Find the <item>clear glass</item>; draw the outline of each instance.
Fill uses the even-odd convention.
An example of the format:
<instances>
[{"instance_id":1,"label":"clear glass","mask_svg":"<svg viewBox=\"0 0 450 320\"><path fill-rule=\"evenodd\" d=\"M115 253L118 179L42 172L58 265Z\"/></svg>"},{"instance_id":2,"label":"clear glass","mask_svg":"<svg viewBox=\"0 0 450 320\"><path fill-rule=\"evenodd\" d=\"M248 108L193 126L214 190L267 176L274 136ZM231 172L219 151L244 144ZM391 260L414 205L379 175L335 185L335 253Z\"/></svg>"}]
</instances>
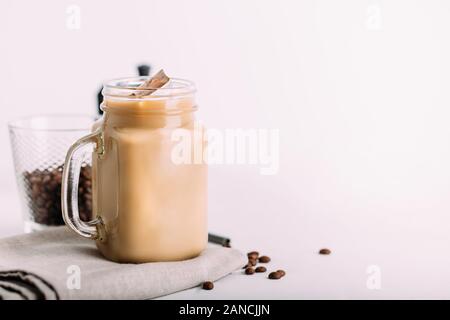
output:
<instances>
[{"instance_id":1,"label":"clear glass","mask_svg":"<svg viewBox=\"0 0 450 320\"><path fill-rule=\"evenodd\" d=\"M63 165L67 151L71 145L81 137L89 133L94 122L94 117L83 115L39 115L19 119L9 123L9 130L17 183L24 220L25 233L50 227L64 224L61 211L61 185ZM82 160L82 182L80 186L80 206L83 218L88 221L91 217L92 205L91 182L91 160L88 153Z\"/></svg>"},{"instance_id":2,"label":"clear glass","mask_svg":"<svg viewBox=\"0 0 450 320\"><path fill-rule=\"evenodd\" d=\"M63 214L67 225L80 235L95 240L100 252L108 259L119 262L134 263L183 260L195 257L203 251L207 243L207 167L205 163L176 163L172 157L174 147L179 144L174 138L174 133L187 133L190 137L188 144L192 151L195 145L203 145L203 128L195 119L196 104L193 83L187 80L173 79L167 85L147 95L137 94L138 87L146 78L136 78L114 80L106 84L103 90L104 100L102 108L105 112L103 116L93 127L93 133L82 138L72 145L67 155L63 177ZM96 146L92 158L93 221L86 222L80 221L77 205L77 189L80 158L89 151L83 148Z\"/></svg>"}]
</instances>

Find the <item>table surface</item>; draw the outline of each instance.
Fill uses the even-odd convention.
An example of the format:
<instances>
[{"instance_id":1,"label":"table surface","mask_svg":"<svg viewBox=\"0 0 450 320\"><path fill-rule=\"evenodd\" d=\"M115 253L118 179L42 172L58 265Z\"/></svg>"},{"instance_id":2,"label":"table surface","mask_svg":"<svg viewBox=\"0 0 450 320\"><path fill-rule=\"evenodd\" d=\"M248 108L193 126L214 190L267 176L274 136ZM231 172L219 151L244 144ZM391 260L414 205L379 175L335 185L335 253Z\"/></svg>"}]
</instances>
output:
<instances>
[{"instance_id":1,"label":"table surface","mask_svg":"<svg viewBox=\"0 0 450 320\"><path fill-rule=\"evenodd\" d=\"M450 298L450 291L447 286L450 279L450 259L447 233L435 223L436 232L431 231L433 226L419 221L413 223L391 220L388 224L396 226L396 233L391 229L380 231L381 226L385 226L384 221L372 221L370 229L364 227L363 219L355 219L349 228L342 230L342 226L325 226L315 230L307 226L297 233L288 230L288 239L293 239L281 248L274 245L277 235L266 234L265 241L259 241L258 248L251 248L252 238L247 232L236 232L233 236L233 247L240 248L245 252L252 249L258 249L272 257L272 261L268 266L269 271L284 268L287 272L286 278L276 281L268 280L266 274L245 275L239 271L218 281L211 292L195 288L166 296L161 299L363 299ZM22 233L22 221L17 196L12 192L0 194L4 214L8 212L7 216L2 217L3 223L0 227L0 237ZM333 239L332 255L322 256L317 253L320 244ZM377 234L371 234L369 230L378 230Z\"/></svg>"}]
</instances>

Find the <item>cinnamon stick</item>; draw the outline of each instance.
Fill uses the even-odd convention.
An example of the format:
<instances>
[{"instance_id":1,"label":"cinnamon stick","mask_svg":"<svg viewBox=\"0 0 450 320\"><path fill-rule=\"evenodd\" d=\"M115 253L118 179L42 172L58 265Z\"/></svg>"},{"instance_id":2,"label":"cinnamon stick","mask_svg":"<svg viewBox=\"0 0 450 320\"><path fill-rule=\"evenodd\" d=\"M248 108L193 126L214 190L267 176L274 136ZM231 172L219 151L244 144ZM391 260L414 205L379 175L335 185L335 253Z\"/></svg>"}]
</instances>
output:
<instances>
[{"instance_id":1,"label":"cinnamon stick","mask_svg":"<svg viewBox=\"0 0 450 320\"><path fill-rule=\"evenodd\" d=\"M136 88L139 90L139 93L133 93L132 96L138 96L140 97L150 95L156 91L158 89L165 85L170 79L165 73L163 69L159 70L154 76L147 80Z\"/></svg>"}]
</instances>

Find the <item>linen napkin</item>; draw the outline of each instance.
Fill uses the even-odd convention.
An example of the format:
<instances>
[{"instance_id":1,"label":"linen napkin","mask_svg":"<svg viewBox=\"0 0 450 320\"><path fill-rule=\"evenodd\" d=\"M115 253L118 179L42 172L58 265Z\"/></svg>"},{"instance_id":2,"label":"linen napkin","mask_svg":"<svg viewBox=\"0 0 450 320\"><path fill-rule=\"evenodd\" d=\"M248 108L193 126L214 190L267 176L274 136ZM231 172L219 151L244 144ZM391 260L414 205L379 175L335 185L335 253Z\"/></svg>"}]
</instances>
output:
<instances>
[{"instance_id":1,"label":"linen napkin","mask_svg":"<svg viewBox=\"0 0 450 320\"><path fill-rule=\"evenodd\" d=\"M137 264L121 264L109 261L102 257L96 248L94 241L82 238L75 234L66 227L62 226L48 230L6 238L0 240L0 299L147 299L169 294L178 291L194 287L207 280L215 281L229 274L245 265L247 261L246 257L236 249L220 247L209 247L198 257L188 260L176 262L164 262Z\"/></svg>"}]
</instances>

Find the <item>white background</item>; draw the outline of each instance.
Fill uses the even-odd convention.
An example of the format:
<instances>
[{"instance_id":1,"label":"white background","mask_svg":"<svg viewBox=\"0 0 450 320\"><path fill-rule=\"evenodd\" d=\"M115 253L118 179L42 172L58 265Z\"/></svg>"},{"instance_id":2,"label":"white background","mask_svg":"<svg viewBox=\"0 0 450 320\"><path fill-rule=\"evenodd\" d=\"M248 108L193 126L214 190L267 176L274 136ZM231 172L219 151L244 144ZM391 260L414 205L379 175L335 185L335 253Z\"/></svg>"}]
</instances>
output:
<instances>
[{"instance_id":1,"label":"white background","mask_svg":"<svg viewBox=\"0 0 450 320\"><path fill-rule=\"evenodd\" d=\"M149 62L157 69L163 67L169 75L195 80L198 88L199 117L207 126L217 128L274 128L280 130L280 170L276 176L261 176L257 166L219 166L210 169L210 230L232 237L234 246L244 250L259 249L273 257L273 268L284 267L289 274L281 281L269 281L258 275L252 278L236 275L219 282L213 292L190 290L173 297L205 298L450 298L446 285L450 278L450 125L450 2L442 0L370 0L264 1L260 0L182 1L16 1L1 0L0 6L0 145L4 150L0 159L0 234L7 235L21 232L20 217L6 122L23 115L46 113L94 113L98 86L106 79L134 75L136 63ZM369 290L366 285L369 265L380 266L382 290ZM81 29L67 29L67 7L74 4L81 9ZM316 251L325 245L334 251L330 257L317 256Z\"/></svg>"}]
</instances>

